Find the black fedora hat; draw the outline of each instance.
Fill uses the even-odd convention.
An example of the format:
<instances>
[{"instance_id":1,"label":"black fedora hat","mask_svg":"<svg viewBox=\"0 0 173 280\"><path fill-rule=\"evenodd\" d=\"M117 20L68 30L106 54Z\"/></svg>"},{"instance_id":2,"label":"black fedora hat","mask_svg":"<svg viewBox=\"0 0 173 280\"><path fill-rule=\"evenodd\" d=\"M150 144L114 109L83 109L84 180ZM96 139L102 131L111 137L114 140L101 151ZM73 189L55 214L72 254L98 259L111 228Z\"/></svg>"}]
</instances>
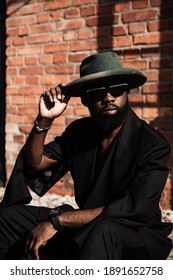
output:
<instances>
[{"instance_id":1,"label":"black fedora hat","mask_svg":"<svg viewBox=\"0 0 173 280\"><path fill-rule=\"evenodd\" d=\"M84 59L81 64L80 69L80 78L73 81L67 84L64 89L64 95L71 94L71 96L81 96L84 90L91 84L96 82L105 81L111 82L115 84L120 83L127 83L130 89L139 87L145 83L147 79L143 72L137 69L129 68L123 68L120 62L116 53L112 52L103 52L105 53L100 53L92 55Z\"/></svg>"}]
</instances>

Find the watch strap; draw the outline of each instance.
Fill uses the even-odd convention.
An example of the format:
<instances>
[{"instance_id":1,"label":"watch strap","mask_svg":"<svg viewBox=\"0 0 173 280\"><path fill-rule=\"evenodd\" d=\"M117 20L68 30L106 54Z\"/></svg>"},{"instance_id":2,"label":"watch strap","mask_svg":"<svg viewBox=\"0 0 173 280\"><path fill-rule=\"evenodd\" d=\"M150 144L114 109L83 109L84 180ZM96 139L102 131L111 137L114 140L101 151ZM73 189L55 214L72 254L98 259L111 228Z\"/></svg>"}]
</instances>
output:
<instances>
[{"instance_id":1,"label":"watch strap","mask_svg":"<svg viewBox=\"0 0 173 280\"><path fill-rule=\"evenodd\" d=\"M49 214L50 220L55 229L59 231L63 231L63 227L60 222L59 220L59 216L61 213L74 210L74 209L71 205L65 204L54 208L50 210Z\"/></svg>"},{"instance_id":2,"label":"watch strap","mask_svg":"<svg viewBox=\"0 0 173 280\"><path fill-rule=\"evenodd\" d=\"M63 227L60 222L59 219L59 215L55 216L51 216L50 219L52 224L55 229L59 231L63 231Z\"/></svg>"}]
</instances>

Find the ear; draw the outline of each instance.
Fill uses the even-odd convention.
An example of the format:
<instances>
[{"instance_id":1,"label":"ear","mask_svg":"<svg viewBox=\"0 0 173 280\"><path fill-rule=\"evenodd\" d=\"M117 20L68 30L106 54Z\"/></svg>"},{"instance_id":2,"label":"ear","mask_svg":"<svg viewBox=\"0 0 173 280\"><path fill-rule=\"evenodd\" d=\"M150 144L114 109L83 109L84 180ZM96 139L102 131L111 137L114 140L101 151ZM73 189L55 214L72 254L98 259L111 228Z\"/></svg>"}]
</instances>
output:
<instances>
[{"instance_id":1,"label":"ear","mask_svg":"<svg viewBox=\"0 0 173 280\"><path fill-rule=\"evenodd\" d=\"M84 93L81 97L81 101L84 106L88 107L87 97Z\"/></svg>"}]
</instances>

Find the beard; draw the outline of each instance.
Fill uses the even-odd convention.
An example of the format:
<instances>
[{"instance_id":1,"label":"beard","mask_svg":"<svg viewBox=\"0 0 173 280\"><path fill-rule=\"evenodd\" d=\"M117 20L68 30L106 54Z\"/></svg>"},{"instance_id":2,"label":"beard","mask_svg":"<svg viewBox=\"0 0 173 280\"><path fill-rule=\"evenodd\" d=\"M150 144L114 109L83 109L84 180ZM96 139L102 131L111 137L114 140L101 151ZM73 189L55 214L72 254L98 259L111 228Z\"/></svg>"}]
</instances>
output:
<instances>
[{"instance_id":1,"label":"beard","mask_svg":"<svg viewBox=\"0 0 173 280\"><path fill-rule=\"evenodd\" d=\"M120 127L124 122L127 114L128 108L128 98L127 100L123 107L120 107L114 104L111 104L111 107L114 107L117 111L117 113L113 115L108 115L104 113L105 108L109 105L105 105L102 110L98 111L94 110L91 108L89 108L90 113L95 123L96 127L101 134L101 135L106 137L107 136L112 133L113 130Z\"/></svg>"}]
</instances>

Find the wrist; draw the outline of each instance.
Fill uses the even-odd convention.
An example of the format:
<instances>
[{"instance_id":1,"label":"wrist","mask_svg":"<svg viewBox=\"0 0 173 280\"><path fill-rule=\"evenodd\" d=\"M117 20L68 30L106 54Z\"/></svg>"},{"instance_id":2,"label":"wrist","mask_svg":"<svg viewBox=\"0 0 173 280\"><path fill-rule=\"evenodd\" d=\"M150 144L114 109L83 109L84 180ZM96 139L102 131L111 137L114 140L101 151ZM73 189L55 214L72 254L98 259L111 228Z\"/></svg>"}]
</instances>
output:
<instances>
[{"instance_id":1,"label":"wrist","mask_svg":"<svg viewBox=\"0 0 173 280\"><path fill-rule=\"evenodd\" d=\"M36 118L37 121L40 126L47 127L51 126L54 120L54 118L44 117L38 114Z\"/></svg>"},{"instance_id":2,"label":"wrist","mask_svg":"<svg viewBox=\"0 0 173 280\"><path fill-rule=\"evenodd\" d=\"M75 209L71 206L67 204L64 204L64 205L57 207L54 208L50 210L49 215L49 219L55 229L59 231L63 231L63 226L60 219L60 215L65 212L74 210Z\"/></svg>"},{"instance_id":3,"label":"wrist","mask_svg":"<svg viewBox=\"0 0 173 280\"><path fill-rule=\"evenodd\" d=\"M49 130L52 126L53 119L51 119L47 117L43 117L39 115L38 115L35 120L35 126L34 126L36 131L39 132L45 132Z\"/></svg>"}]
</instances>

